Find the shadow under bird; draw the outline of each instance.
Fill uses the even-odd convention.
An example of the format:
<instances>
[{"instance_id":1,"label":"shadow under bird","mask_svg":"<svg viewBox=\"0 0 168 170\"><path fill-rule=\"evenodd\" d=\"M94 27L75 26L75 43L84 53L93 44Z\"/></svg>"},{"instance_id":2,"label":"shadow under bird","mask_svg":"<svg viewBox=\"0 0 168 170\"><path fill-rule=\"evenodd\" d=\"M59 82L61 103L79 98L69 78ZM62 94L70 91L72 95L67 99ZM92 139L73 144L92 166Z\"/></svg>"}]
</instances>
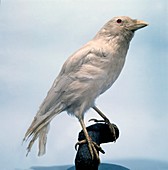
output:
<instances>
[{"instance_id":1,"label":"shadow under bird","mask_svg":"<svg viewBox=\"0 0 168 170\"><path fill-rule=\"evenodd\" d=\"M49 125L53 118L57 115L66 110L68 114L73 115L79 120L85 136L91 156L94 158L94 156L98 157L95 144L92 141L89 136L84 122L84 115L88 109L93 108L104 120L109 126L115 137L114 130L110 122L106 116L101 112L95 104L95 99L99 96L112 86L118 77L124 65L126 56L129 46L130 42L134 35L135 31L148 25L146 22L130 18L126 16L118 16L120 17L115 17L105 24L95 36L94 38L87 43L77 51L69 57L63 65L61 70L54 82L46 97L40 107L25 135L24 140L30 139L27 149L29 153L35 140L39 138L39 156L45 154L46 148L47 134L49 129ZM80 141L77 143L80 144Z\"/></svg>"}]
</instances>

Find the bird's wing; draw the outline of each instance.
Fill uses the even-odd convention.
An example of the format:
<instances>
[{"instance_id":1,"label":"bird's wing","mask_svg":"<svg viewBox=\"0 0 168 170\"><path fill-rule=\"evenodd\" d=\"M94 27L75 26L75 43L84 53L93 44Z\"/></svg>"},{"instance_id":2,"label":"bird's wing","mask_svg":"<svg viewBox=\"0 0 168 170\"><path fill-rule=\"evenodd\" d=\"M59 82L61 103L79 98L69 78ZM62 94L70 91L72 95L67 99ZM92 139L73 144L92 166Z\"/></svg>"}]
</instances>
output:
<instances>
[{"instance_id":1,"label":"bird's wing","mask_svg":"<svg viewBox=\"0 0 168 170\"><path fill-rule=\"evenodd\" d=\"M62 68L56 80L55 81L55 87L57 88L59 82L62 77L63 76L67 75L71 75L80 71L81 68L86 66L89 70L89 66L96 67L98 68L96 69L103 69L108 63L108 59L105 57L107 57L109 53L108 49L104 49L102 48L102 44L99 43L99 44L93 41L91 41L88 43L80 49L67 59ZM90 75L92 73L91 71Z\"/></svg>"},{"instance_id":2,"label":"bird's wing","mask_svg":"<svg viewBox=\"0 0 168 170\"><path fill-rule=\"evenodd\" d=\"M91 78L94 82L96 78L102 78L107 76L105 74L104 76L104 71L108 62L107 58L106 60L107 53L106 51L106 55L101 48L98 48L98 45L91 41L84 46L68 58L64 64L59 74L55 80L52 86L43 102L40 107L41 114L45 114L45 112L49 110L57 104L57 102L61 100L61 96L63 95L64 91L68 91L68 86L73 82L80 79L81 80L91 80Z\"/></svg>"},{"instance_id":3,"label":"bird's wing","mask_svg":"<svg viewBox=\"0 0 168 170\"><path fill-rule=\"evenodd\" d=\"M42 115L46 113L47 111L52 109L61 100L60 98L63 94L65 90L67 90L69 85L73 82L78 79L93 79L93 80L97 78L98 77L106 77L103 74L107 64L108 64L108 60L106 59L107 53L105 54L101 48L98 48L98 45L91 41L88 43L80 49L67 59L62 68L59 74L55 80L46 97L40 107L38 114Z\"/></svg>"},{"instance_id":4,"label":"bird's wing","mask_svg":"<svg viewBox=\"0 0 168 170\"><path fill-rule=\"evenodd\" d=\"M52 86L48 92L47 95L42 103L38 112L37 111L37 115L43 115L53 108L61 100L60 98L64 92L64 90L73 80L71 76L68 76L75 70L79 69L84 61L87 55L89 54L90 50L89 46L87 45L86 45L71 56L70 56L64 64L59 74L55 80Z\"/></svg>"},{"instance_id":5,"label":"bird's wing","mask_svg":"<svg viewBox=\"0 0 168 170\"><path fill-rule=\"evenodd\" d=\"M56 95L61 96L60 99L64 99L66 100L72 98L76 98L75 94L80 94L84 93L93 89L95 90L95 96L97 96L104 91L105 88L104 84L106 84L106 80L108 77L108 72L107 72L109 65L109 59L110 57L108 56L109 52L107 49L105 54L104 50L101 43L100 45L95 42L89 42L75 53L67 59L67 60L64 64L59 74L52 87L53 90L59 94ZM71 96L70 98L69 97L65 95L67 95Z\"/></svg>"},{"instance_id":6,"label":"bird's wing","mask_svg":"<svg viewBox=\"0 0 168 170\"><path fill-rule=\"evenodd\" d=\"M103 75L99 72L101 64L102 64L101 61L103 61L103 56L97 47L97 50L91 42L83 47L67 59L67 60L63 66L60 73L54 82L46 97L41 105L39 110L36 115L31 125L27 131L24 140L32 136L32 140L30 142L28 146L28 152L29 152L35 140L39 137L39 155L41 155L45 153L45 149L46 137L50 121L58 114L67 108L66 107L62 102L62 100L65 91L69 93L74 92L74 96L76 94L80 94L81 90L80 90L78 85L78 81L82 81L86 82L90 79L93 83L96 76L98 76ZM83 89L83 86L81 82L81 89ZM66 99L68 98L66 95ZM72 90L75 89L75 91Z\"/></svg>"}]
</instances>

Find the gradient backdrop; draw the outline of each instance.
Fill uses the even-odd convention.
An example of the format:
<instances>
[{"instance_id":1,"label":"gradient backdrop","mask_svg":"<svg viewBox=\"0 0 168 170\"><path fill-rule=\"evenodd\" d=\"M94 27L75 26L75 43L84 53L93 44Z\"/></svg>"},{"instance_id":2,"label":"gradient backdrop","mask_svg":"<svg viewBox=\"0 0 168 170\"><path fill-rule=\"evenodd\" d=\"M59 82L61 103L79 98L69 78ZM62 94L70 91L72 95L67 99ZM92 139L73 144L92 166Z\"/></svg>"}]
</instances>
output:
<instances>
[{"instance_id":1,"label":"gradient backdrop","mask_svg":"<svg viewBox=\"0 0 168 170\"><path fill-rule=\"evenodd\" d=\"M47 151L46 155L40 158L37 157L37 142L33 147L32 152L26 158L26 144L22 144L22 140L27 129L46 94L60 70L62 65L67 58L95 35L98 30L109 20L114 16L125 15L135 18L147 21L150 25L142 30L137 31L134 38L131 43L125 66L119 78L110 90L98 98L96 103L99 107L120 129L120 138L114 143L101 145L107 154L101 156L102 162L113 162L113 160L128 159L150 159L155 160L168 161L168 147L167 143L168 139L168 24L167 20L168 14L168 1L164 0L158 1L154 0L126 0L40 0L1 0L0 13L0 117L0 170L21 169L27 169L32 166L44 166L73 164L76 152L73 145L77 142L78 133L81 128L76 118L68 116L65 112L56 117L52 123L48 136ZM99 118L93 110L89 110L84 121L87 122L91 117Z\"/></svg>"}]
</instances>

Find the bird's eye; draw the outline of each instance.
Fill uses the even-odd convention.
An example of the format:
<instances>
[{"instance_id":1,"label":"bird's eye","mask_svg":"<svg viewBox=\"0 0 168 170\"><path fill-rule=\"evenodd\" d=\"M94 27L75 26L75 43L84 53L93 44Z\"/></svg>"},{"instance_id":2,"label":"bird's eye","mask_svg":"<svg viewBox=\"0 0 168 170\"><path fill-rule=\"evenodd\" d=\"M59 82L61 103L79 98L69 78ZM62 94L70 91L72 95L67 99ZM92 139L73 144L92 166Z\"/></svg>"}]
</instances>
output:
<instances>
[{"instance_id":1,"label":"bird's eye","mask_svg":"<svg viewBox=\"0 0 168 170\"><path fill-rule=\"evenodd\" d=\"M116 23L117 22L119 24L123 21L121 19L117 19Z\"/></svg>"}]
</instances>

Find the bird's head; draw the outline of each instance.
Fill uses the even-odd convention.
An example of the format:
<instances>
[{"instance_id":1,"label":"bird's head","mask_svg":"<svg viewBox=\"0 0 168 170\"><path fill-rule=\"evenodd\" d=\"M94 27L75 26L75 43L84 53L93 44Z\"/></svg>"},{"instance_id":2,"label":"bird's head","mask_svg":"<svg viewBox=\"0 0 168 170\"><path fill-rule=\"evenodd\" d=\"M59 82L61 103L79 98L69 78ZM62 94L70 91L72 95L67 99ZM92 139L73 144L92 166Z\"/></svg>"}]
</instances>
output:
<instances>
[{"instance_id":1,"label":"bird's head","mask_svg":"<svg viewBox=\"0 0 168 170\"><path fill-rule=\"evenodd\" d=\"M110 37L111 36L112 38L119 35L122 35L128 39L131 40L133 36L135 31L142 28L147 26L149 24L145 22L140 20L134 19L129 18L131 17L123 16L117 16L119 17L115 17L105 24L103 28L101 29L99 33L102 34L106 35Z\"/></svg>"},{"instance_id":2,"label":"bird's head","mask_svg":"<svg viewBox=\"0 0 168 170\"><path fill-rule=\"evenodd\" d=\"M148 25L149 24L145 22L140 20L134 19L132 19L126 16L118 16L120 17L115 17L107 23L108 26L108 23L110 27L110 24L113 28L114 27L120 31L121 29L121 31L124 30L132 31L133 32L144 27Z\"/></svg>"}]
</instances>

